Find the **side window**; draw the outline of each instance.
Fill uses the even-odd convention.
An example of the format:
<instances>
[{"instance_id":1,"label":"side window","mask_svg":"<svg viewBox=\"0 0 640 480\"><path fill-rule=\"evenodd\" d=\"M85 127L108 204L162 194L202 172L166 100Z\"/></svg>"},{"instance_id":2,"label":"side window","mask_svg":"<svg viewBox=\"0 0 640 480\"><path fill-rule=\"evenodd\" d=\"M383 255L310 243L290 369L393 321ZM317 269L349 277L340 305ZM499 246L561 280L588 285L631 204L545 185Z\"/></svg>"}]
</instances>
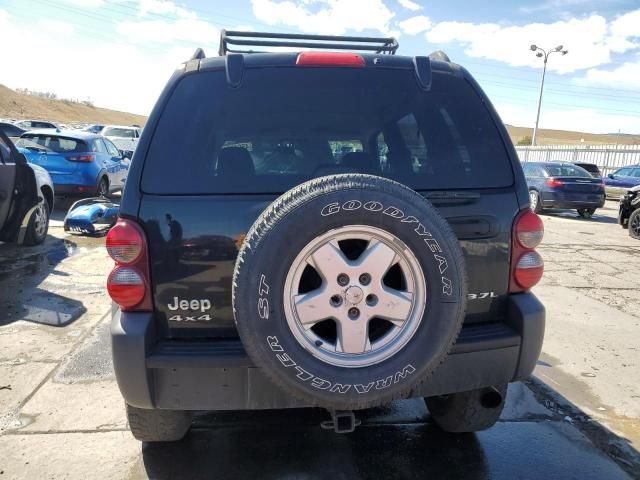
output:
<instances>
[{"instance_id":1,"label":"side window","mask_svg":"<svg viewBox=\"0 0 640 480\"><path fill-rule=\"evenodd\" d=\"M637 178L640 177L640 168L637 168L633 169L629 176Z\"/></svg>"},{"instance_id":2,"label":"side window","mask_svg":"<svg viewBox=\"0 0 640 480\"><path fill-rule=\"evenodd\" d=\"M622 168L615 172L614 171L615 175L624 176L630 176L631 170L631 168Z\"/></svg>"},{"instance_id":3,"label":"side window","mask_svg":"<svg viewBox=\"0 0 640 480\"><path fill-rule=\"evenodd\" d=\"M523 162L522 167L523 171L526 177L527 176L531 176L532 169L531 165L524 163Z\"/></svg>"},{"instance_id":4,"label":"side window","mask_svg":"<svg viewBox=\"0 0 640 480\"><path fill-rule=\"evenodd\" d=\"M103 153L107 153L107 150L102 139L95 139L94 142L93 152Z\"/></svg>"},{"instance_id":5,"label":"side window","mask_svg":"<svg viewBox=\"0 0 640 480\"><path fill-rule=\"evenodd\" d=\"M113 143L108 140L104 139L106 140L103 140L109 154L113 157L117 156L120 157L120 153Z\"/></svg>"}]
</instances>

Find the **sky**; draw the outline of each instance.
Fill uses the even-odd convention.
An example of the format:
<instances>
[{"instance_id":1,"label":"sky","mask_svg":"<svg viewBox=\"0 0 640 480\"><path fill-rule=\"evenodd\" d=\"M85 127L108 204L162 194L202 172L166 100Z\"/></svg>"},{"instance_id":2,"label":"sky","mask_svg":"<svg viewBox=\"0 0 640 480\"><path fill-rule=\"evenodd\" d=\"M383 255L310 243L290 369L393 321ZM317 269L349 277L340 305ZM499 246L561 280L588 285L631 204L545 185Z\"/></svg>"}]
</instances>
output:
<instances>
[{"instance_id":1,"label":"sky","mask_svg":"<svg viewBox=\"0 0 640 480\"><path fill-rule=\"evenodd\" d=\"M0 66L0 85L56 93L59 97L93 101L98 106L147 115L175 67L189 58L197 47L202 47L208 56L217 54L220 29L349 35L394 36L400 41L399 55L426 55L435 50L444 50L452 60L470 71L488 95L505 123L530 127L534 126L543 62L529 48L532 43L548 50L562 44L568 55L553 53L549 58L539 127L600 133L640 133L640 0L611 0L461 1L375 0L0 0L0 44L3 48Z\"/></svg>"}]
</instances>

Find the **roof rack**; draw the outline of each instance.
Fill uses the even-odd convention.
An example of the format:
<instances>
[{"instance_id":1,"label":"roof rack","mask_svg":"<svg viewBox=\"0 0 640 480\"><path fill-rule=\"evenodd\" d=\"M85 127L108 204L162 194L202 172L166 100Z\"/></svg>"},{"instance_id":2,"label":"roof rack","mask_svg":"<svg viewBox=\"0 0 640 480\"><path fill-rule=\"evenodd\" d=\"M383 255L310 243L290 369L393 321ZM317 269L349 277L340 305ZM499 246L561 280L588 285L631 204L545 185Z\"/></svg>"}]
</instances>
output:
<instances>
[{"instance_id":1,"label":"roof rack","mask_svg":"<svg viewBox=\"0 0 640 480\"><path fill-rule=\"evenodd\" d=\"M220 37L219 55L223 56L229 53L258 53L253 50L238 50L230 48L230 46L261 47L292 47L310 49L331 49L368 51L383 54L394 55L399 46L397 40L392 37L385 38L373 37L341 36L273 33L230 31L222 29Z\"/></svg>"}]
</instances>

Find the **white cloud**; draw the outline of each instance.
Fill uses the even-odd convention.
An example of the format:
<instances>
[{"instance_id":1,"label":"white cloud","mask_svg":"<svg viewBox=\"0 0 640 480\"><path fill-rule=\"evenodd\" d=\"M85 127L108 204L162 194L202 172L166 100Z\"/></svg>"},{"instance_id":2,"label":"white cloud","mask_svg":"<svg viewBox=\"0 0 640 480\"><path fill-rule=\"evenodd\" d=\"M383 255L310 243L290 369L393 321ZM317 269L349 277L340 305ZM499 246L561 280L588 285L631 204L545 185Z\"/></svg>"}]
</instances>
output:
<instances>
[{"instance_id":1,"label":"white cloud","mask_svg":"<svg viewBox=\"0 0 640 480\"><path fill-rule=\"evenodd\" d=\"M141 16L145 16L149 14L170 15L174 15L183 18L188 18L195 19L198 15L191 11L176 5L173 1L167 0L139 0L139 12Z\"/></svg>"},{"instance_id":2,"label":"white cloud","mask_svg":"<svg viewBox=\"0 0 640 480\"><path fill-rule=\"evenodd\" d=\"M403 7L412 11L417 11L423 8L422 7L422 6L416 3L411 0L398 0L398 3Z\"/></svg>"},{"instance_id":3,"label":"white cloud","mask_svg":"<svg viewBox=\"0 0 640 480\"><path fill-rule=\"evenodd\" d=\"M589 69L583 77L576 78L573 82L579 85L590 85L607 87L611 86L618 89L637 89L640 94L640 58L638 60L624 63L620 66L616 68L608 70L595 68Z\"/></svg>"},{"instance_id":4,"label":"white cloud","mask_svg":"<svg viewBox=\"0 0 640 480\"><path fill-rule=\"evenodd\" d=\"M253 11L257 19L270 25L283 25L295 27L304 32L310 33L343 34L350 30L358 32L365 30L375 30L387 35L392 35L393 33L389 25L395 14L384 5L383 0L251 0Z\"/></svg>"},{"instance_id":5,"label":"white cloud","mask_svg":"<svg viewBox=\"0 0 640 480\"><path fill-rule=\"evenodd\" d=\"M493 23L478 24L455 22L443 22L435 25L425 36L430 43L445 43L456 42L465 46L465 54L469 56L500 61L513 66L540 66L540 61L529 49L530 44L539 44L544 48L551 48L561 43L570 53L562 58L552 57L548 65L549 69L562 73L566 73L601 65L609 62L612 49L609 43L614 37L605 18L596 14L583 18L577 18L551 23L535 23L519 26L505 26ZM624 32L617 35L618 41L626 38ZM619 44L620 50L627 50Z\"/></svg>"},{"instance_id":6,"label":"white cloud","mask_svg":"<svg viewBox=\"0 0 640 480\"><path fill-rule=\"evenodd\" d=\"M161 43L166 44L176 42L190 42L205 45L211 45L218 42L219 31L214 27L205 21L197 19L179 19L174 21L156 20L144 20L138 21L126 20L117 25L117 32L130 41L140 43Z\"/></svg>"},{"instance_id":7,"label":"white cloud","mask_svg":"<svg viewBox=\"0 0 640 480\"><path fill-rule=\"evenodd\" d=\"M102 6L104 4L104 0L64 0L65 2L76 6L88 8L94 8Z\"/></svg>"},{"instance_id":8,"label":"white cloud","mask_svg":"<svg viewBox=\"0 0 640 480\"><path fill-rule=\"evenodd\" d=\"M116 38L112 41L100 41L96 39L70 42L66 36L44 29L30 29L0 8L0 45L19 44L22 49L9 49L3 52L3 61L13 67L0 69L0 82L11 88L28 88L32 90L54 92L61 98L84 99L90 98L99 106L136 113L148 114L173 70L193 53L193 47L146 50L123 42ZM60 68L61 52L64 58L77 59L101 59L91 62L90 76L77 74L77 70ZM33 61L33 56L24 55L24 51L38 51L37 61ZM39 23L38 19L30 20Z\"/></svg>"},{"instance_id":9,"label":"white cloud","mask_svg":"<svg viewBox=\"0 0 640 480\"><path fill-rule=\"evenodd\" d=\"M613 52L623 52L631 49L640 47L640 9L618 16L610 25L610 37L608 43Z\"/></svg>"},{"instance_id":10,"label":"white cloud","mask_svg":"<svg viewBox=\"0 0 640 480\"><path fill-rule=\"evenodd\" d=\"M556 15L565 13L565 9L575 9L576 7L585 6L589 4L593 4L594 0L546 0L548 1L539 2L534 5L526 5L521 7L520 10L524 13L532 13L540 11L553 11Z\"/></svg>"},{"instance_id":11,"label":"white cloud","mask_svg":"<svg viewBox=\"0 0 640 480\"><path fill-rule=\"evenodd\" d=\"M247 32L251 32L255 30L252 26L244 24L243 24L233 27L228 29L228 30L237 31Z\"/></svg>"},{"instance_id":12,"label":"white cloud","mask_svg":"<svg viewBox=\"0 0 640 480\"><path fill-rule=\"evenodd\" d=\"M139 15L141 19L124 20L117 25L116 31L129 41L139 43L155 43L168 44L176 42L189 42L202 45L211 45L218 42L219 31L206 21L199 18L196 13L179 6L168 0L139 0ZM162 15L168 19L148 19L149 14Z\"/></svg>"},{"instance_id":13,"label":"white cloud","mask_svg":"<svg viewBox=\"0 0 640 480\"><path fill-rule=\"evenodd\" d=\"M57 20L51 19L40 19L37 23L39 27L47 31L58 35L69 36L74 35L75 29L73 25L69 23Z\"/></svg>"},{"instance_id":14,"label":"white cloud","mask_svg":"<svg viewBox=\"0 0 640 480\"><path fill-rule=\"evenodd\" d=\"M420 15L419 16L415 16L403 21L399 22L399 26L404 33L411 35L415 35L423 32L432 27L432 23L428 16Z\"/></svg>"}]
</instances>

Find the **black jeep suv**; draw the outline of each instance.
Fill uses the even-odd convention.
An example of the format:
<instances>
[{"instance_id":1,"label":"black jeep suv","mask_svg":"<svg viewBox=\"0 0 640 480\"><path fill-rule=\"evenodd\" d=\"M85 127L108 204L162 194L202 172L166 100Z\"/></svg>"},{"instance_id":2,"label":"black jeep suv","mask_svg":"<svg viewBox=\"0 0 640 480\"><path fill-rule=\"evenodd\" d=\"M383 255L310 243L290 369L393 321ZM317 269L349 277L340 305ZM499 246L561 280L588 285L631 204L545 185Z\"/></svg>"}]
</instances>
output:
<instances>
[{"instance_id":1,"label":"black jeep suv","mask_svg":"<svg viewBox=\"0 0 640 480\"><path fill-rule=\"evenodd\" d=\"M108 290L116 306L111 327L114 367L134 437L147 441L178 440L188 431L193 411L322 407L330 412L329 426L342 433L355 427L354 411L406 398L424 397L435 422L445 431L468 432L492 427L501 413L507 384L530 375L542 348L545 310L529 289L540 280L544 264L535 249L544 235L541 221L529 208L528 188L511 141L494 108L470 74L441 53L414 57L395 56L395 39L223 32L220 56L206 59L201 49L174 73L152 112L133 158L119 219L106 238L107 250L116 263L108 279ZM271 53L237 52L237 46L298 48L299 52Z\"/></svg>"}]
</instances>

